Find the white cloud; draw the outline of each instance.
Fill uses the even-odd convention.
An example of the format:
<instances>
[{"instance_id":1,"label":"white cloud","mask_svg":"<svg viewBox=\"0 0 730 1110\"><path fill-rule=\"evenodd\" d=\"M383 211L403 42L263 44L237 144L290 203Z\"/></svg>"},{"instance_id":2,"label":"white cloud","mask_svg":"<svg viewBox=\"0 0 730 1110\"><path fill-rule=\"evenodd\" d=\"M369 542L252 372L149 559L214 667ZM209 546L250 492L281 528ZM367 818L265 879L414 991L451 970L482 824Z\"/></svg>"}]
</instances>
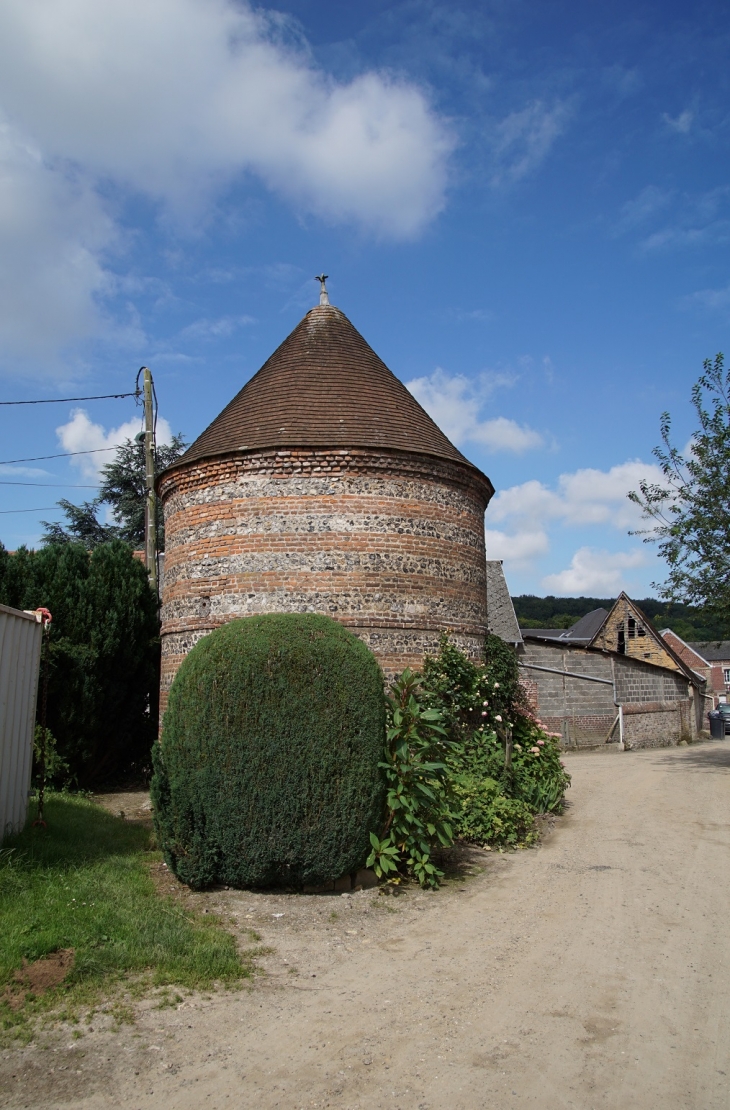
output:
<instances>
[{"instance_id":1,"label":"white cloud","mask_svg":"<svg viewBox=\"0 0 730 1110\"><path fill-rule=\"evenodd\" d=\"M106 293L121 291L108 271L111 250L123 247L110 197L143 196L158 204L162 215L196 229L224 192L250 175L287 200L299 214L312 214L329 223L353 223L382 238L414 238L444 206L453 134L418 85L384 72L366 72L345 83L334 79L315 64L302 42L286 42L286 18L237 0L25 0L5 0L0 6L0 342L6 355L49 361L54 353L110 328L99 308ZM137 343L140 329L133 329L123 340Z\"/></svg>"},{"instance_id":2,"label":"white cloud","mask_svg":"<svg viewBox=\"0 0 730 1110\"><path fill-rule=\"evenodd\" d=\"M201 339L227 337L233 334L238 328L255 323L255 318L247 315L227 316L213 320L202 318L185 327L181 333L183 337L188 338Z\"/></svg>"},{"instance_id":3,"label":"white cloud","mask_svg":"<svg viewBox=\"0 0 730 1110\"><path fill-rule=\"evenodd\" d=\"M492 452L507 451L519 454L542 445L543 437L533 429L504 417L497 417L483 420L479 418L480 409L496 388L514 384L512 376L502 374L482 375L476 383L462 375L450 375L438 367L432 374L406 382L407 387L442 430L457 446L467 443L477 444Z\"/></svg>"},{"instance_id":4,"label":"white cloud","mask_svg":"<svg viewBox=\"0 0 730 1110\"><path fill-rule=\"evenodd\" d=\"M183 210L243 172L251 172L305 209L331 221L355 220L382 234L403 238L417 233L443 206L447 158L454 142L418 87L383 73L367 72L343 84L319 70L300 44L284 43L282 16L228 0L80 0L45 0L41 5L19 0L6 0L0 9L0 97L6 110L39 143L47 158L69 160L100 178L110 178Z\"/></svg>"},{"instance_id":5,"label":"white cloud","mask_svg":"<svg viewBox=\"0 0 730 1110\"><path fill-rule=\"evenodd\" d=\"M13 476L20 477L40 477L49 476L49 471L40 468L23 466L0 465L0 473L7 477Z\"/></svg>"},{"instance_id":6,"label":"white cloud","mask_svg":"<svg viewBox=\"0 0 730 1110\"><path fill-rule=\"evenodd\" d=\"M638 460L632 460L603 471L593 468L586 468L559 476L555 490L535 479L499 492L492 501L488 510L490 522L518 521L526 525L553 520L560 520L570 525L609 524L621 530L636 526L642 518L639 508L627 499L627 492L638 489L641 479L660 483L662 476L660 468L654 464L646 464Z\"/></svg>"},{"instance_id":7,"label":"white cloud","mask_svg":"<svg viewBox=\"0 0 730 1110\"><path fill-rule=\"evenodd\" d=\"M496 128L495 143L495 155L498 165L492 180L495 185L520 180L540 164L548 154L553 144L564 129L570 113L568 105L564 102L557 102L550 108L537 99L521 110L510 113Z\"/></svg>"},{"instance_id":8,"label":"white cloud","mask_svg":"<svg viewBox=\"0 0 730 1110\"><path fill-rule=\"evenodd\" d=\"M576 528L591 526L607 526L624 532L642 526L641 510L627 498L629 490L637 490L642 479L652 482L661 482L663 476L658 466L633 460L602 471L591 467L560 475L554 489L536 479L500 491L488 506L486 539L488 558L503 558L508 566L523 566L549 550L549 526L559 525ZM503 530L494 530L493 525L504 525Z\"/></svg>"},{"instance_id":9,"label":"white cloud","mask_svg":"<svg viewBox=\"0 0 730 1110\"><path fill-rule=\"evenodd\" d=\"M513 534L509 534L498 530L485 529L485 537L488 559L504 559L510 566L529 563L537 557L546 554L549 549L549 537L544 530L538 528L532 531L520 531Z\"/></svg>"},{"instance_id":10,"label":"white cloud","mask_svg":"<svg viewBox=\"0 0 730 1110\"><path fill-rule=\"evenodd\" d=\"M683 299L682 303L686 308L695 305L699 305L711 311L716 311L726 314L730 308L730 285L723 288L715 289L709 288L697 291Z\"/></svg>"},{"instance_id":11,"label":"white cloud","mask_svg":"<svg viewBox=\"0 0 730 1110\"><path fill-rule=\"evenodd\" d=\"M643 223L668 207L672 199L672 194L653 185L649 185L642 189L636 197L624 203L621 209L620 217L615 228L615 234L619 235L631 230Z\"/></svg>"},{"instance_id":12,"label":"white cloud","mask_svg":"<svg viewBox=\"0 0 730 1110\"><path fill-rule=\"evenodd\" d=\"M122 445L128 438L133 440L143 427L143 421L141 415L124 423L117 428L108 431L101 425L92 422L84 409L74 409L71 414L71 419L65 424L58 427L56 433L64 450L69 452L84 451L96 451L100 453L81 455L71 459L71 464L79 468L84 477L94 481L99 480L103 466L114 458L113 451L107 449ZM167 444L171 442L172 436L170 425L164 417L158 417L156 435L158 444Z\"/></svg>"},{"instance_id":13,"label":"white cloud","mask_svg":"<svg viewBox=\"0 0 730 1110\"><path fill-rule=\"evenodd\" d=\"M101 259L104 251L115 242L115 228L83 174L48 168L38 147L0 117L0 345L7 360L28 357L47 360L67 344L98 331L102 321L95 299L108 288L108 282Z\"/></svg>"},{"instance_id":14,"label":"white cloud","mask_svg":"<svg viewBox=\"0 0 730 1110\"><path fill-rule=\"evenodd\" d=\"M697 194L678 194L664 193L652 185L644 189L635 200L628 203L622 211L622 219L617 226L618 231L631 228L642 220L649 219L668 206L672 207L671 222L646 236L639 245L643 253L677 247L692 247L726 242L730 237L730 220L727 215L727 209L730 202L730 186L722 185Z\"/></svg>"},{"instance_id":15,"label":"white cloud","mask_svg":"<svg viewBox=\"0 0 730 1110\"><path fill-rule=\"evenodd\" d=\"M566 596L614 596L625 587L624 570L641 567L647 561L643 551L613 553L588 547L581 547L574 555L568 568L558 573L546 576L542 580L542 586L549 593Z\"/></svg>"},{"instance_id":16,"label":"white cloud","mask_svg":"<svg viewBox=\"0 0 730 1110\"><path fill-rule=\"evenodd\" d=\"M694 118L694 113L688 109L684 109L676 118L673 118L666 113L663 114L662 119L672 130L682 134L686 134L690 131Z\"/></svg>"}]
</instances>

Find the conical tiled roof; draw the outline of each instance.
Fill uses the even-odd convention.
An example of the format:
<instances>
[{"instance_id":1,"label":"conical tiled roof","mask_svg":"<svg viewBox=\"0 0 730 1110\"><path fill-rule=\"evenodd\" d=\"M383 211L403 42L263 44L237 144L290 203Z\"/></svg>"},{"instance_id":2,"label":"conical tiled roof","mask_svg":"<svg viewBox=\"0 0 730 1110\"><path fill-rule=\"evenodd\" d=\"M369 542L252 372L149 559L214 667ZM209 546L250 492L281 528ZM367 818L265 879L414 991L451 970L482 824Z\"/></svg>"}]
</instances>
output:
<instances>
[{"instance_id":1,"label":"conical tiled roof","mask_svg":"<svg viewBox=\"0 0 730 1110\"><path fill-rule=\"evenodd\" d=\"M283 447L368 447L416 452L460 463L481 474L451 443L406 388L384 364L344 314L334 306L322 305L312 308L285 341L173 466L234 452Z\"/></svg>"}]
</instances>

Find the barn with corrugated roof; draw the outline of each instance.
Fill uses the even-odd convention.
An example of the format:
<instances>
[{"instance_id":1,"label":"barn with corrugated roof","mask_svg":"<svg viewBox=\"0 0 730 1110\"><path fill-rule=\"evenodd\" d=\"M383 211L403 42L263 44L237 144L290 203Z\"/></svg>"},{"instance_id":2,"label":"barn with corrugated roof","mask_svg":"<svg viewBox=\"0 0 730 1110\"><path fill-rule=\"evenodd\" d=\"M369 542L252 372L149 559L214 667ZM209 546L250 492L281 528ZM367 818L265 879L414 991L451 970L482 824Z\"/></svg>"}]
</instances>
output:
<instances>
[{"instance_id":1,"label":"barn with corrugated roof","mask_svg":"<svg viewBox=\"0 0 730 1110\"><path fill-rule=\"evenodd\" d=\"M162 613L162 708L179 663L199 638L232 618L271 612L312 612L326 614L341 622L370 645L387 674L422 665L424 653L436 650L440 633L447 629L473 658L481 652L487 623L484 511L494 491L490 480L453 445L324 291L319 306L313 308L241 391L157 483L167 531Z\"/></svg>"}]
</instances>

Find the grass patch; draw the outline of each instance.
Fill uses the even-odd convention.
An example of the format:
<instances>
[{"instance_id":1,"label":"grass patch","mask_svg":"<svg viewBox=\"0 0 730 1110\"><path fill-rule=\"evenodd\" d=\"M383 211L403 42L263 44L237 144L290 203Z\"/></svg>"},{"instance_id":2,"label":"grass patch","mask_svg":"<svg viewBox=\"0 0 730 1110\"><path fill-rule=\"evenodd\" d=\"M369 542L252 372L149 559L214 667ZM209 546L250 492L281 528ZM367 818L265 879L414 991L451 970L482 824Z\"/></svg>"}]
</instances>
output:
<instances>
[{"instance_id":1,"label":"grass patch","mask_svg":"<svg viewBox=\"0 0 730 1110\"><path fill-rule=\"evenodd\" d=\"M6 840L0 850L0 1028L20 1030L34 1014L55 1009L62 1000L67 1015L80 1005L89 1005L114 982L131 977L138 984L208 989L217 983L229 985L252 973L249 958L238 953L234 937L225 931L216 917L184 910L156 891L148 866L162 857L150 848L150 830L114 816L83 797L52 793L46 800L47 829L32 827L33 806L24 832ZM52 953L73 948L73 966L63 982L39 996L28 992L20 1005L7 994L19 969Z\"/></svg>"}]
</instances>

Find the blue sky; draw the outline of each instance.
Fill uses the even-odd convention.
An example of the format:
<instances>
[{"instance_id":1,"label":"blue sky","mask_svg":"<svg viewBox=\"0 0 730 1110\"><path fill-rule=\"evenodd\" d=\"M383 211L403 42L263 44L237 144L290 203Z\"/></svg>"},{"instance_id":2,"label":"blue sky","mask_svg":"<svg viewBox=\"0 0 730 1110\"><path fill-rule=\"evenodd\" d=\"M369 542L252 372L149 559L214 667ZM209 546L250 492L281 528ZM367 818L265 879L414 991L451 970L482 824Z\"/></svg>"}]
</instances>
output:
<instances>
[{"instance_id":1,"label":"blue sky","mask_svg":"<svg viewBox=\"0 0 730 1110\"><path fill-rule=\"evenodd\" d=\"M728 177L730 13L721 3L435 2L300 0L257 9L229 0L48 0L6 0L0 11L0 397L6 400L127 391L143 362L153 370L165 427L194 439L316 301L315 272L329 272L331 297L470 459L488 472L498 492L486 516L488 554L504 559L512 592L645 596L664 573L652 550L627 532L638 520L625 495L651 468L660 412L670 409L680 445L694 428L688 393L706 358L728 348L730 317L730 181ZM139 416L130 400L0 409L2 460L109 445L137 429ZM92 497L103 453L70 460L0 466L0 537L8 548L37 541L57 497Z\"/></svg>"}]
</instances>

